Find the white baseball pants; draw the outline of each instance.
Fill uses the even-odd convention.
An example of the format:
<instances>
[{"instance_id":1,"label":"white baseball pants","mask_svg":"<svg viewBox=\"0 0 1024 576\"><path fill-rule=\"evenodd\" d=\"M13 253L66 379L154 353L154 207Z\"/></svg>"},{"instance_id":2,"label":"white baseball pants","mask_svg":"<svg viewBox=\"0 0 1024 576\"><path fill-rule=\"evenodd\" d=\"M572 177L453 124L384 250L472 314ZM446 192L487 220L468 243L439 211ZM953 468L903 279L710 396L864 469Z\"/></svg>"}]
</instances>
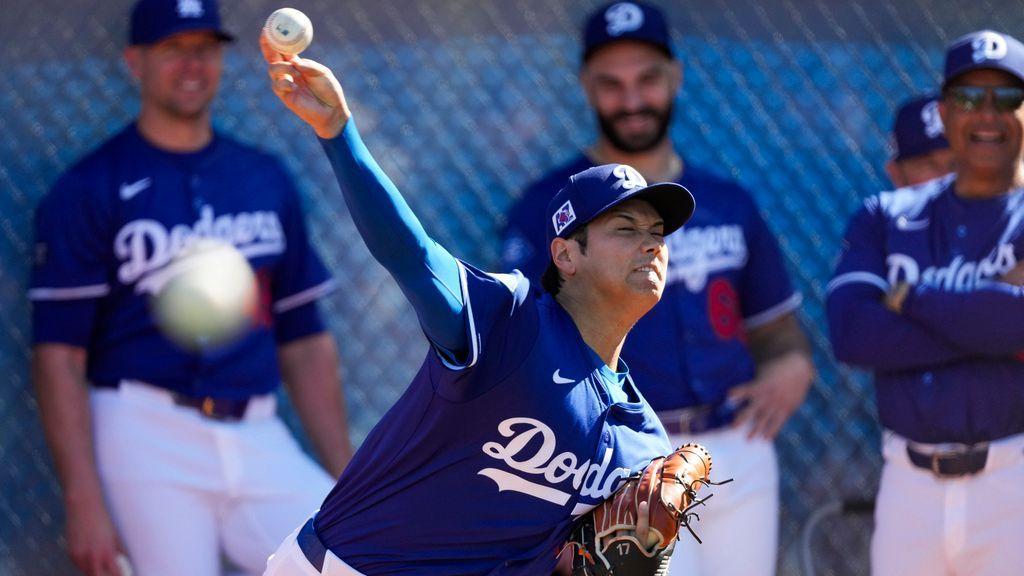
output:
<instances>
[{"instance_id":1,"label":"white baseball pants","mask_svg":"<svg viewBox=\"0 0 1024 576\"><path fill-rule=\"evenodd\" d=\"M905 439L887 431L883 435L883 455L885 460L875 511L875 527L871 548L872 575L879 576L922 574L941 576L1003 576L1020 575L1024 569L1024 434L991 443L985 469L976 475L954 478L938 478L929 471L914 466L907 456Z\"/></svg>"},{"instance_id":2,"label":"white baseball pants","mask_svg":"<svg viewBox=\"0 0 1024 576\"><path fill-rule=\"evenodd\" d=\"M330 476L305 454L276 414L276 400L272 394L251 401L244 418L234 423L206 419L196 409L178 406L165 390L140 383L123 383L119 389L94 389L91 394L97 464L109 508L134 570L140 576L219 576L224 558L247 574L262 574L267 558L292 529L316 510L333 484Z\"/></svg>"},{"instance_id":3,"label":"white baseball pants","mask_svg":"<svg viewBox=\"0 0 1024 576\"><path fill-rule=\"evenodd\" d=\"M322 571L318 571L307 559L297 542L297 536L301 529L301 524L281 544L274 553L266 562L266 570L262 576L363 576L361 572L356 571L330 551L326 552Z\"/></svg>"},{"instance_id":4,"label":"white baseball pants","mask_svg":"<svg viewBox=\"0 0 1024 576\"><path fill-rule=\"evenodd\" d=\"M705 506L694 509L700 516L700 520L693 523L693 528L704 542L700 544L683 528L672 557L684 560L670 563L669 576L686 576L694 574L758 576L770 576L775 574L779 523L779 483L777 458L773 443L762 438L747 440L748 427L738 428L726 427L700 434L669 436L673 449L688 442L696 442L708 449L712 458L711 481L719 481L734 478L733 482L717 487L704 487L698 493L699 498L714 494Z\"/></svg>"}]
</instances>

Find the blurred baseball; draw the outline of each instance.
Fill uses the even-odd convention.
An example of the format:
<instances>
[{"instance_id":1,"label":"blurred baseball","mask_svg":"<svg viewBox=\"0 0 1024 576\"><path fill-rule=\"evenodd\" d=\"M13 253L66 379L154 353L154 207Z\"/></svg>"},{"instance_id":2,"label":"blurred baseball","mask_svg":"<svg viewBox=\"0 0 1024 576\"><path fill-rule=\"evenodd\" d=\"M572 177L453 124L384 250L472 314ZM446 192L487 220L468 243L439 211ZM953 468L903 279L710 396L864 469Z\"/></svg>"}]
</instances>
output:
<instances>
[{"instance_id":1,"label":"blurred baseball","mask_svg":"<svg viewBox=\"0 0 1024 576\"><path fill-rule=\"evenodd\" d=\"M188 349L198 349L226 343L240 336L250 325L256 306L258 290L255 275L247 259L232 245L223 241L203 238L195 241L176 256L165 270L166 281L153 297L153 310L158 326L169 339Z\"/></svg>"},{"instance_id":2,"label":"blurred baseball","mask_svg":"<svg viewBox=\"0 0 1024 576\"><path fill-rule=\"evenodd\" d=\"M313 30L311 21L305 14L295 8L282 8L273 12L268 18L263 28L263 32L272 48L285 56L297 55L307 48L313 39Z\"/></svg>"}]
</instances>

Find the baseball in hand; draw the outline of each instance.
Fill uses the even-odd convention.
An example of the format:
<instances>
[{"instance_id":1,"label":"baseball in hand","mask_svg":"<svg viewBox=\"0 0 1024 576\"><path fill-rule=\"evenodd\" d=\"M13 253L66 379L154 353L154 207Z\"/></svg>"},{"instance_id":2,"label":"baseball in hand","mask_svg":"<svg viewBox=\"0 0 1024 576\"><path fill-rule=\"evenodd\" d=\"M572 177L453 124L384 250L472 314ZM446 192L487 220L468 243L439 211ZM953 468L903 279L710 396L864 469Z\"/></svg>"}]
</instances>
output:
<instances>
[{"instance_id":1,"label":"baseball in hand","mask_svg":"<svg viewBox=\"0 0 1024 576\"><path fill-rule=\"evenodd\" d=\"M276 51L285 56L297 55L307 48L313 39L313 30L311 21L305 14L295 8L282 8L273 12L268 18L263 28L263 33L267 39L270 46Z\"/></svg>"},{"instance_id":2,"label":"baseball in hand","mask_svg":"<svg viewBox=\"0 0 1024 576\"><path fill-rule=\"evenodd\" d=\"M256 306L258 291L255 275L247 259L232 244L219 240L204 238L195 241L176 256L165 268L166 281L153 297L152 306L157 325L167 337L185 349L196 350L227 343L241 336L250 326Z\"/></svg>"}]
</instances>

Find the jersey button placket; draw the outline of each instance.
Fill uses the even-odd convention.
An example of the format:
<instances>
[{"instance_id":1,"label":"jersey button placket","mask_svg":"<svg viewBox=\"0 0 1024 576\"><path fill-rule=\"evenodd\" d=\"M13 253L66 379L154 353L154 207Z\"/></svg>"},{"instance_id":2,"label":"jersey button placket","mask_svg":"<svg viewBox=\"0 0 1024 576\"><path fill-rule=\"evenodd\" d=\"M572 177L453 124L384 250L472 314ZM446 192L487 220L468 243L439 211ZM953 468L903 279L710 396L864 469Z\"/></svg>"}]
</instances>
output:
<instances>
[{"instance_id":1,"label":"jersey button placket","mask_svg":"<svg viewBox=\"0 0 1024 576\"><path fill-rule=\"evenodd\" d=\"M201 211L204 204L204 200L199 190L201 180L199 176L194 174L189 178L188 183L189 192L191 199L191 205L194 212L197 216L201 214Z\"/></svg>"}]
</instances>

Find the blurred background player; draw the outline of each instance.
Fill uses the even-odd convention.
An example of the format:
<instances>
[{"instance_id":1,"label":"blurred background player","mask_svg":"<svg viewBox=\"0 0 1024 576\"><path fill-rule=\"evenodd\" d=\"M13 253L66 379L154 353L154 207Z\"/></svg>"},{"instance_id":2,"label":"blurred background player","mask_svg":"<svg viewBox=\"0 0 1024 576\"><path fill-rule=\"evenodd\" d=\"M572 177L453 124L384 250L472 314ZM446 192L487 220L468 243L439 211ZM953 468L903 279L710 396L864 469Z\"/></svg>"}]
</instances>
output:
<instances>
[{"instance_id":1,"label":"blurred background player","mask_svg":"<svg viewBox=\"0 0 1024 576\"><path fill-rule=\"evenodd\" d=\"M667 271L665 237L680 227L694 211L693 199L682 186L670 182L649 186L632 167L612 163L568 177L542 217L554 272L541 292L519 273L490 275L458 260L432 239L363 144L338 81L326 67L309 59L282 60L260 37L275 94L317 133L338 179L348 209L371 254L389 271L413 306L432 348L406 391L375 426L316 515L288 538L269 561L267 575L314 574L498 574L532 576L549 573L574 521L609 496L624 477L671 450L655 414L640 395L619 356L626 333L661 298Z\"/></svg>"},{"instance_id":2,"label":"blurred background player","mask_svg":"<svg viewBox=\"0 0 1024 576\"><path fill-rule=\"evenodd\" d=\"M660 416L674 446L690 440L705 444L714 455L715 473L737 481L715 493L715 512L699 525L703 546L684 538L677 546L674 574L690 569L710 574L771 574L775 570L778 527L778 467L772 440L803 400L814 375L807 341L795 315L802 299L789 282L777 244L749 194L739 185L686 162L667 136L674 102L682 81L682 65L674 58L666 19L658 9L637 2L619 2L600 8L587 18L583 31L583 53L579 79L600 126L596 144L528 188L510 213L503 248L504 267L519 269L533 280L551 274L543 229L545 206L569 175L606 162L629 163L651 181L677 181L692 191L700 208L684 230L668 239L671 257L663 300L633 329L622 350L636 383Z\"/></svg>"},{"instance_id":3,"label":"blurred background player","mask_svg":"<svg viewBox=\"0 0 1024 576\"><path fill-rule=\"evenodd\" d=\"M946 138L939 110L939 98L935 94L911 99L900 106L894 119L890 136L890 145L891 157L884 168L895 188L916 185L952 172L954 168L953 155Z\"/></svg>"},{"instance_id":4,"label":"blurred background player","mask_svg":"<svg viewBox=\"0 0 1024 576\"><path fill-rule=\"evenodd\" d=\"M223 43L232 39L222 28L214 0L140 0L133 8L125 59L142 92L139 117L68 171L37 208L36 256L30 293L34 325L33 374L47 440L55 460L65 500L67 547L76 566L89 575L119 574L115 557L124 550L137 574L207 576L219 573L222 554L246 573L261 574L267 557L296 524L316 508L350 456L336 349L319 318L315 301L331 290L332 280L309 244L296 190L279 161L211 129L210 106L221 78ZM250 260L258 276L261 302L253 329L232 345L190 353L175 347L157 331L146 300L163 266L193 238L213 235L233 242ZM275 395L282 378L329 475L304 454L275 413Z\"/></svg>"},{"instance_id":5,"label":"blurred background player","mask_svg":"<svg viewBox=\"0 0 1024 576\"><path fill-rule=\"evenodd\" d=\"M955 173L913 189L902 189L869 198L850 223L835 276L828 288L828 312L833 346L838 360L874 369L879 418L884 429L882 448L885 461L877 500L871 557L872 575L939 574L1006 575L1019 573L1024 563L1024 373L1024 295L1020 259L1024 251L1024 151L1024 45L1008 35L985 30L956 39L947 50L940 110L955 163Z\"/></svg>"}]
</instances>

